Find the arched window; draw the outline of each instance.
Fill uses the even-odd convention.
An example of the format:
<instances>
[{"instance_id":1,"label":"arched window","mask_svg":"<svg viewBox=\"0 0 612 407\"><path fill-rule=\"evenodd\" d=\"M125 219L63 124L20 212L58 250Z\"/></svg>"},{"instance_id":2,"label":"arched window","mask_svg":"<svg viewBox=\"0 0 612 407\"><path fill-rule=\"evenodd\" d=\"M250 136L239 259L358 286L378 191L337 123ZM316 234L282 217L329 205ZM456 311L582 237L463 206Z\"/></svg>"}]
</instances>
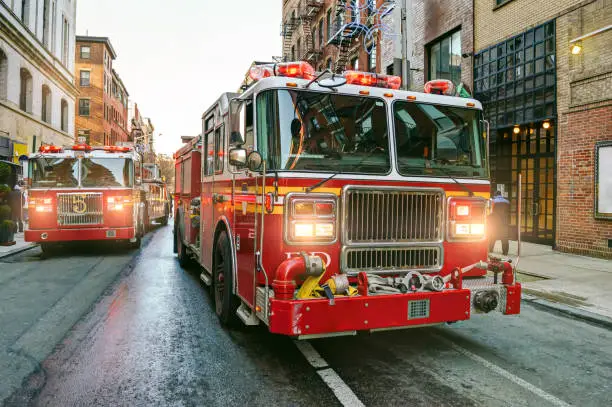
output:
<instances>
[{"instance_id":1,"label":"arched window","mask_svg":"<svg viewBox=\"0 0 612 407\"><path fill-rule=\"evenodd\" d=\"M0 99L3 100L7 99L8 75L8 60L6 54L0 49Z\"/></svg>"},{"instance_id":2,"label":"arched window","mask_svg":"<svg viewBox=\"0 0 612 407\"><path fill-rule=\"evenodd\" d=\"M51 123L52 114L52 110L51 89L46 85L42 85L42 103L41 116L41 120L48 123Z\"/></svg>"},{"instance_id":3,"label":"arched window","mask_svg":"<svg viewBox=\"0 0 612 407\"><path fill-rule=\"evenodd\" d=\"M33 83L32 76L29 71L25 68L21 68L20 73L20 96L19 103L20 109L28 113L32 113L32 105Z\"/></svg>"},{"instance_id":4,"label":"arched window","mask_svg":"<svg viewBox=\"0 0 612 407\"><path fill-rule=\"evenodd\" d=\"M66 100L62 98L61 103L61 130L65 132L69 131L68 130L68 112L69 112L68 108L68 104Z\"/></svg>"}]
</instances>

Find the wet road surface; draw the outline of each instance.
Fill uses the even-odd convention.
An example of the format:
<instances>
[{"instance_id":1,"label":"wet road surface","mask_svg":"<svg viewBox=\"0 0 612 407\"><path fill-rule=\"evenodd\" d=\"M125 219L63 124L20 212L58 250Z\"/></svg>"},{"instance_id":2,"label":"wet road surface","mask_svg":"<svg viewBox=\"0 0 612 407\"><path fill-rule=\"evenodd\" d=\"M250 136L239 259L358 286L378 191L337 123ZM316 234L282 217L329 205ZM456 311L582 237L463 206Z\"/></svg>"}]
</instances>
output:
<instances>
[{"instance_id":1,"label":"wet road surface","mask_svg":"<svg viewBox=\"0 0 612 407\"><path fill-rule=\"evenodd\" d=\"M320 377L322 369L310 365L291 339L269 334L261 327L228 330L220 326L205 287L200 283L196 272L181 270L172 252L171 227L159 228L135 259L133 271L118 279L97 304L71 331L42 366L6 404L11 405L70 406L93 405L281 405L286 406L341 405L335 394ZM404 405L463 406L480 405L487 406L612 405L612 331L524 304L522 314L516 317L488 316L449 326L393 331L310 341L315 351L340 378L334 385L348 387L363 404L375 406Z\"/></svg>"}]
</instances>

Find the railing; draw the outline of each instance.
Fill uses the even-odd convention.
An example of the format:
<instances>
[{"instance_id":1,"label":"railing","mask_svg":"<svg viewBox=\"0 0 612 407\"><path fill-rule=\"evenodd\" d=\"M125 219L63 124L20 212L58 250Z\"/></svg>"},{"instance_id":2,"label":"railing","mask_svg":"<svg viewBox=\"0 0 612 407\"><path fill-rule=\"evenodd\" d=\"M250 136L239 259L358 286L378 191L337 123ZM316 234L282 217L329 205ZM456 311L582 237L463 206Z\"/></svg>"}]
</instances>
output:
<instances>
[{"instance_id":1,"label":"railing","mask_svg":"<svg viewBox=\"0 0 612 407\"><path fill-rule=\"evenodd\" d=\"M102 193L61 193L57 195L57 217L59 226L86 225L97 225L103 223L103 197Z\"/></svg>"}]
</instances>

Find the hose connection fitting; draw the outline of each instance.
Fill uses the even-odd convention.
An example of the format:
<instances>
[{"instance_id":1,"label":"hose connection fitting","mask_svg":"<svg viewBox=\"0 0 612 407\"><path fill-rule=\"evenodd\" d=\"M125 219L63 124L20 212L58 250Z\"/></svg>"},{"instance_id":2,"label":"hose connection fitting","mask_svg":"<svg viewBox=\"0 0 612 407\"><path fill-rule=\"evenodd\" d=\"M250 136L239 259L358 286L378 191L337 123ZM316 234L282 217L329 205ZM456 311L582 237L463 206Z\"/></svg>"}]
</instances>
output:
<instances>
[{"instance_id":1,"label":"hose connection fitting","mask_svg":"<svg viewBox=\"0 0 612 407\"><path fill-rule=\"evenodd\" d=\"M303 252L298 256L292 257L282 262L276 270L275 277L272 283L272 287L274 290L275 298L282 300L289 300L294 298L294 294L297 287L296 279L300 276L314 276L321 275L325 270L323 260L317 256L312 256Z\"/></svg>"}]
</instances>

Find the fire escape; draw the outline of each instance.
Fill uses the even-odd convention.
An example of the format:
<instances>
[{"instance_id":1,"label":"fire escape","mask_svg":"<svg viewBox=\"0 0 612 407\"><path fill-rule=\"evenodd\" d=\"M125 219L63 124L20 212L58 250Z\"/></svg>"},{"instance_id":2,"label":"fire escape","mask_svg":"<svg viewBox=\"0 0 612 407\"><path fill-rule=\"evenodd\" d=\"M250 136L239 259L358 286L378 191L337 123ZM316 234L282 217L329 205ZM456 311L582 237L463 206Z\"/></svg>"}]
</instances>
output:
<instances>
[{"instance_id":1,"label":"fire escape","mask_svg":"<svg viewBox=\"0 0 612 407\"><path fill-rule=\"evenodd\" d=\"M335 14L335 23L332 37L328 42L328 44L336 45L339 51L334 68L337 73L341 73L349 62L353 41L358 36L359 32L356 28L346 24L346 15L349 8L347 5L348 0L338 0L336 5Z\"/></svg>"},{"instance_id":2,"label":"fire escape","mask_svg":"<svg viewBox=\"0 0 612 407\"><path fill-rule=\"evenodd\" d=\"M282 57L282 61L286 62L291 59L291 55L292 41L293 34L298 25L298 19L295 15L295 11L293 11L290 17L287 18L281 25L281 33L283 44L282 50L283 52Z\"/></svg>"},{"instance_id":3,"label":"fire escape","mask_svg":"<svg viewBox=\"0 0 612 407\"><path fill-rule=\"evenodd\" d=\"M316 40L312 34L312 29L311 24L323 6L324 2L323 0L306 0L304 6L301 10L298 10L299 16L299 24L301 24L303 31L303 53L298 57L315 65L321 54L321 48L323 44L319 44L319 48L316 47Z\"/></svg>"}]
</instances>

